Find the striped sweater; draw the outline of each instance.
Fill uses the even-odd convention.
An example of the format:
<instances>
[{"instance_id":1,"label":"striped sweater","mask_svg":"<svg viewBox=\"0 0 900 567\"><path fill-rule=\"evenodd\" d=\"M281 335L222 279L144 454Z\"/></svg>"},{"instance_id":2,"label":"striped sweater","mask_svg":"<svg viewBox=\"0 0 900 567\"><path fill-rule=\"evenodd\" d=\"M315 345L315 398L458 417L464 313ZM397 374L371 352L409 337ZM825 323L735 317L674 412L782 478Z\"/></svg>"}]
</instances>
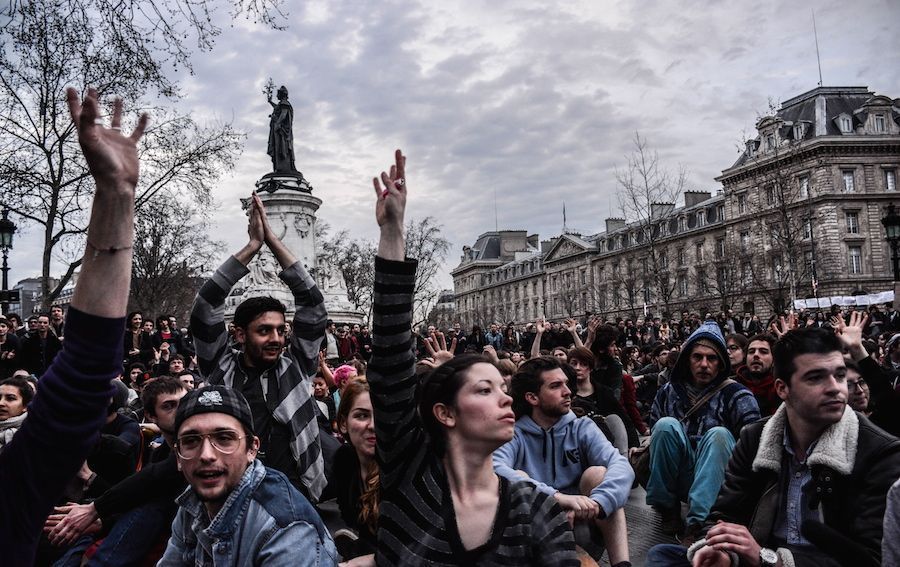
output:
<instances>
[{"instance_id":1,"label":"striped sweater","mask_svg":"<svg viewBox=\"0 0 900 567\"><path fill-rule=\"evenodd\" d=\"M518 565L577 566L574 539L563 511L551 496L541 493L527 482L500 480L500 501L489 542L475 549L467 551L461 542L453 508L453 501L442 462L431 450L416 414L415 392L417 383L411 330L412 296L415 280L416 261L389 261L378 257L376 262L373 326L373 357L367 371L373 405L382 491L377 538L376 563L381 566Z\"/></svg>"},{"instance_id":2,"label":"striped sweater","mask_svg":"<svg viewBox=\"0 0 900 567\"><path fill-rule=\"evenodd\" d=\"M314 399L311 395L311 376L315 375L318 363L318 351L324 337L327 316L323 296L301 263L297 263L281 272L280 277L290 289L294 297L295 309L288 357L283 355L275 366L267 371L263 378L274 372L278 385L277 397L273 417L279 423L289 425L293 438L290 443L291 452L297 463L299 475L311 501L317 501L326 484ZM235 284L250 271L234 257L230 257L200 289L193 305L190 320L201 373L210 384L234 387L235 374L240 372L239 361L242 353L229 347L224 315L226 298ZM265 398L270 399L273 393L267 391L267 379L261 379Z\"/></svg>"}]
</instances>

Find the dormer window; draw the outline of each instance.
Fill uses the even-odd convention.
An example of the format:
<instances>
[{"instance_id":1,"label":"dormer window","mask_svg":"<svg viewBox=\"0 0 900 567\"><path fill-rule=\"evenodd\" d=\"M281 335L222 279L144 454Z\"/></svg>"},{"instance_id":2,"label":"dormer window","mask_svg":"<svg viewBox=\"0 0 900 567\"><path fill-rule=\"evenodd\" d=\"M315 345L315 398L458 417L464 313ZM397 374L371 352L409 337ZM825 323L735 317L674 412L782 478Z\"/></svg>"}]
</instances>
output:
<instances>
[{"instance_id":1,"label":"dormer window","mask_svg":"<svg viewBox=\"0 0 900 567\"><path fill-rule=\"evenodd\" d=\"M852 130L852 122L849 116L844 115L839 118L839 126L842 133L850 133Z\"/></svg>"},{"instance_id":2,"label":"dormer window","mask_svg":"<svg viewBox=\"0 0 900 567\"><path fill-rule=\"evenodd\" d=\"M755 146L755 141L753 140L749 140L747 141L746 142L746 152L749 157L753 157L754 156Z\"/></svg>"},{"instance_id":3,"label":"dormer window","mask_svg":"<svg viewBox=\"0 0 900 567\"><path fill-rule=\"evenodd\" d=\"M874 117L874 123L875 131L879 133L883 133L887 131L887 125L886 118L884 114L876 114Z\"/></svg>"},{"instance_id":4,"label":"dormer window","mask_svg":"<svg viewBox=\"0 0 900 567\"><path fill-rule=\"evenodd\" d=\"M793 135L794 139L798 141L803 139L805 132L805 125L801 123L793 125Z\"/></svg>"},{"instance_id":5,"label":"dormer window","mask_svg":"<svg viewBox=\"0 0 900 567\"><path fill-rule=\"evenodd\" d=\"M775 138L774 134L767 134L765 140L766 138L766 149L770 151L775 149Z\"/></svg>"}]
</instances>

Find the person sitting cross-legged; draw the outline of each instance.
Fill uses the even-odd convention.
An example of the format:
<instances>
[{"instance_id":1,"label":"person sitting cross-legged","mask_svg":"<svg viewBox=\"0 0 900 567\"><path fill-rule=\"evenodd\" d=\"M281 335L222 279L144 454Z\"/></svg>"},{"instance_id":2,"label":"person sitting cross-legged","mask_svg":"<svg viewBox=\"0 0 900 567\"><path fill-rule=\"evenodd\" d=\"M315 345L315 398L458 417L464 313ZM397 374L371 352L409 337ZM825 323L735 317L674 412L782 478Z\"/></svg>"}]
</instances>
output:
<instances>
[{"instance_id":1,"label":"person sitting cross-legged","mask_svg":"<svg viewBox=\"0 0 900 567\"><path fill-rule=\"evenodd\" d=\"M603 534L611 565L630 565L628 552L626 523L623 507L628 497L635 476L628 462L607 439L591 418L577 418L571 410L572 394L567 384L568 378L559 360L553 357L540 357L524 362L511 381L510 388L517 420L513 439L495 451L493 459L496 472L510 480L528 479L540 492L554 496L562 508L568 512L570 519L595 522Z\"/></svg>"}]
</instances>

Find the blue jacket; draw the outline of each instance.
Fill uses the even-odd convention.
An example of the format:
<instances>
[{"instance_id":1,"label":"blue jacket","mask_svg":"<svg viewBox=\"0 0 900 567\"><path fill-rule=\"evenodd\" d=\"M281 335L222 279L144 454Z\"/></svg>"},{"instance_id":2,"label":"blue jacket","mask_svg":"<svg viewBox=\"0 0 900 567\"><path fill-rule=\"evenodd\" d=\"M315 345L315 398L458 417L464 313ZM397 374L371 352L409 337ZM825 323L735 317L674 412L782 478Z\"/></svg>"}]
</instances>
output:
<instances>
[{"instance_id":1,"label":"blue jacket","mask_svg":"<svg viewBox=\"0 0 900 567\"><path fill-rule=\"evenodd\" d=\"M695 343L700 339L707 339L715 345L722 362L720 372L700 394L702 396L722 383L731 373L730 363L726 348L726 343L719 327L714 321L707 321L691 334L684 344L670 375L670 381L658 391L651 408L648 424L651 428L662 417L672 417L679 420L683 418L691 406L685 384L691 379L689 364L690 354ZM714 427L721 426L730 430L735 439L739 438L740 429L744 426L761 418L758 404L752 392L739 383L735 382L720 390L682 425L688 437L695 447L706 432Z\"/></svg>"},{"instance_id":2,"label":"blue jacket","mask_svg":"<svg viewBox=\"0 0 900 567\"><path fill-rule=\"evenodd\" d=\"M597 465L607 467L607 472L603 481L593 489L590 496L599 503L607 515L624 506L628 498L634 478L634 473L628 462L612 445L593 421L588 418L577 418L571 411L564 415L550 430L544 430L528 415L516 420L514 438L493 453L493 462L496 473L513 481L523 480L516 471L525 471L538 490L552 495L558 491L567 494L579 494L580 477L586 468Z\"/></svg>"},{"instance_id":3,"label":"blue jacket","mask_svg":"<svg viewBox=\"0 0 900 567\"><path fill-rule=\"evenodd\" d=\"M268 469L258 460L254 460L217 515L211 521L203 504L190 486L177 500L179 509L172 527L172 533L164 555L156 566L228 566L264 564L268 566L335 566L337 554L332 538L317 513L304 496L292 486L285 475L273 469Z\"/></svg>"}]
</instances>

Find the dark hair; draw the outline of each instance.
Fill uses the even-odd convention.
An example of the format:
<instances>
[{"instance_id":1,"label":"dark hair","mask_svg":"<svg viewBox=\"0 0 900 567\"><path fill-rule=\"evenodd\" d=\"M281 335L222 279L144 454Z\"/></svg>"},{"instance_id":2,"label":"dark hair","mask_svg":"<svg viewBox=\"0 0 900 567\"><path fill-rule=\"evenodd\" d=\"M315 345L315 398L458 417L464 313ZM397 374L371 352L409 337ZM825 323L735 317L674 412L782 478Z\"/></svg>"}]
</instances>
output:
<instances>
[{"instance_id":1,"label":"dark hair","mask_svg":"<svg viewBox=\"0 0 900 567\"><path fill-rule=\"evenodd\" d=\"M26 406L33 400L34 392L28 380L18 377L12 377L0 381L0 386L5 385L15 386L19 390L19 394L23 401L23 405Z\"/></svg>"},{"instance_id":2,"label":"dark hair","mask_svg":"<svg viewBox=\"0 0 900 567\"><path fill-rule=\"evenodd\" d=\"M605 354L610 345L618 339L620 333L619 330L611 325L601 325L596 331L594 340L592 343L590 348L595 357Z\"/></svg>"},{"instance_id":3,"label":"dark hair","mask_svg":"<svg viewBox=\"0 0 900 567\"><path fill-rule=\"evenodd\" d=\"M746 353L750 340L746 336L740 333L732 333L725 336L726 345L729 340L736 343L746 355Z\"/></svg>"},{"instance_id":4,"label":"dark hair","mask_svg":"<svg viewBox=\"0 0 900 567\"><path fill-rule=\"evenodd\" d=\"M143 390L140 397L142 402L145 414L156 418L155 405L158 399L161 394L175 394L186 389L183 383L176 378L168 376L163 376L149 382Z\"/></svg>"},{"instance_id":5,"label":"dark hair","mask_svg":"<svg viewBox=\"0 0 900 567\"><path fill-rule=\"evenodd\" d=\"M182 363L186 362L186 360L184 356L180 354L176 353L170 357L168 362L170 363L173 361L178 360L182 362Z\"/></svg>"},{"instance_id":6,"label":"dark hair","mask_svg":"<svg viewBox=\"0 0 900 567\"><path fill-rule=\"evenodd\" d=\"M156 318L155 322L157 327L161 327L161 322L165 322L168 326L169 324L169 317L166 315L158 315Z\"/></svg>"},{"instance_id":7,"label":"dark hair","mask_svg":"<svg viewBox=\"0 0 900 567\"><path fill-rule=\"evenodd\" d=\"M141 311L132 311L127 315L126 322L130 323L132 318L136 315L141 315L143 320L143 315Z\"/></svg>"},{"instance_id":8,"label":"dark hair","mask_svg":"<svg viewBox=\"0 0 900 567\"><path fill-rule=\"evenodd\" d=\"M655 346L652 351L652 355L654 358L659 356L662 352L664 350L668 350L670 346L666 343L660 343Z\"/></svg>"},{"instance_id":9,"label":"dark hair","mask_svg":"<svg viewBox=\"0 0 900 567\"><path fill-rule=\"evenodd\" d=\"M768 333L759 333L749 338L747 342L747 347L744 347L746 351L750 343L757 341L763 341L768 343L770 349L774 349L775 345L777 341L776 337Z\"/></svg>"},{"instance_id":10,"label":"dark hair","mask_svg":"<svg viewBox=\"0 0 900 567\"><path fill-rule=\"evenodd\" d=\"M277 312L284 315L286 311L284 304L278 300L268 296L259 296L250 298L242 302L236 309L234 313L233 322L236 327L240 327L246 329L250 323L262 314L268 312Z\"/></svg>"},{"instance_id":11,"label":"dark hair","mask_svg":"<svg viewBox=\"0 0 900 567\"><path fill-rule=\"evenodd\" d=\"M512 407L517 418L526 415L531 415L531 406L525 398L527 393L538 393L543 383L543 373L557 369L562 369L563 365L556 357L543 356L530 359L521 365L511 381L510 386L510 395L513 399Z\"/></svg>"},{"instance_id":12,"label":"dark hair","mask_svg":"<svg viewBox=\"0 0 900 567\"><path fill-rule=\"evenodd\" d=\"M23 322L21 316L16 313L7 313L5 317L9 320L15 319L17 322L17 326L21 326Z\"/></svg>"},{"instance_id":13,"label":"dark hair","mask_svg":"<svg viewBox=\"0 0 900 567\"><path fill-rule=\"evenodd\" d=\"M774 376L789 385L791 377L796 370L794 362L796 357L805 354L829 354L833 352L842 353L842 347L840 341L833 332L825 329L814 327L789 331L778 340L773 349L774 365Z\"/></svg>"},{"instance_id":14,"label":"dark hair","mask_svg":"<svg viewBox=\"0 0 900 567\"><path fill-rule=\"evenodd\" d=\"M595 368L596 360L589 348L583 347L575 347L568 351L568 357L569 361L576 360L591 369Z\"/></svg>"},{"instance_id":15,"label":"dark hair","mask_svg":"<svg viewBox=\"0 0 900 567\"><path fill-rule=\"evenodd\" d=\"M438 422L433 413L433 407L439 403L451 406L455 404L457 395L465 380L467 371L476 364L481 363L491 364L490 360L480 355L461 355L450 360L424 375L417 388L416 393L419 417L423 427L429 437L432 449L439 457L443 457L446 450L446 435L442 424Z\"/></svg>"}]
</instances>

